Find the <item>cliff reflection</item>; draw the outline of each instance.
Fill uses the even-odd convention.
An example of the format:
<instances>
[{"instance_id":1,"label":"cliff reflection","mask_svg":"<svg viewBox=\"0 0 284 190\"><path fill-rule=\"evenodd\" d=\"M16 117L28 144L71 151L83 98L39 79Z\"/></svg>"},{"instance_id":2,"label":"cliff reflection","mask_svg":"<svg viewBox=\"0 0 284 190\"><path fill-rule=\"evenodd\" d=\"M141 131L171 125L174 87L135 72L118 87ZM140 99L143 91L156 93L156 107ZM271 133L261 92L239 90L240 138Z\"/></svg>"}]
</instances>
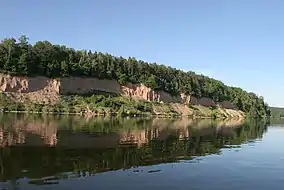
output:
<instances>
[{"instance_id":1,"label":"cliff reflection","mask_svg":"<svg viewBox=\"0 0 284 190\"><path fill-rule=\"evenodd\" d=\"M261 122L246 122L242 120L224 120L220 121L183 119L175 120L155 119L151 120L133 119L106 119L102 118L87 120L77 117L55 116L42 117L11 115L5 115L1 117L0 132L0 168L0 180L2 181L26 177L31 178L39 178L56 175L60 178L64 177L66 172L71 172L73 176L78 177L83 174L92 175L96 173L108 171L161 163L174 162L184 159L192 159L193 156L219 153L220 149L230 145L238 145L246 141L260 138L266 130L266 124Z\"/></svg>"}]
</instances>

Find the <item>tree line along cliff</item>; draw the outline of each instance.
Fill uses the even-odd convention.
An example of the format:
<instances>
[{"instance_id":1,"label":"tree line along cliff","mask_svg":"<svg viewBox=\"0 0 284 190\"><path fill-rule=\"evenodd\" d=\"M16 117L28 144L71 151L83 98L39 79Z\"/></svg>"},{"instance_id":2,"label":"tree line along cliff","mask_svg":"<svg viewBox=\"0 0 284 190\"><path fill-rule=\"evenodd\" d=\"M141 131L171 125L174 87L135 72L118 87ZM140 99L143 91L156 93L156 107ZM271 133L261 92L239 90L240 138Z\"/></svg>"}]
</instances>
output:
<instances>
[{"instance_id":1,"label":"tree line along cliff","mask_svg":"<svg viewBox=\"0 0 284 190\"><path fill-rule=\"evenodd\" d=\"M50 78L76 76L83 77L95 77L101 79L115 79L122 85L129 83L137 84L141 83L155 90L162 90L169 93L174 96L183 93L199 99L203 97L207 97L217 102L228 101L233 103L238 109L243 111L252 116L259 117L271 115L268 105L264 101L263 97L259 97L254 93L245 91L240 88L228 86L220 81L201 75L199 75L191 71L187 72L167 66L154 63L148 63L131 57L127 58L113 56L107 53L95 52L83 50L77 50L61 45L54 45L47 41L38 41L33 45L29 43L27 36L22 36L17 40L14 38L7 38L2 40L0 44L0 68L3 73L20 76L45 76Z\"/></svg>"}]
</instances>

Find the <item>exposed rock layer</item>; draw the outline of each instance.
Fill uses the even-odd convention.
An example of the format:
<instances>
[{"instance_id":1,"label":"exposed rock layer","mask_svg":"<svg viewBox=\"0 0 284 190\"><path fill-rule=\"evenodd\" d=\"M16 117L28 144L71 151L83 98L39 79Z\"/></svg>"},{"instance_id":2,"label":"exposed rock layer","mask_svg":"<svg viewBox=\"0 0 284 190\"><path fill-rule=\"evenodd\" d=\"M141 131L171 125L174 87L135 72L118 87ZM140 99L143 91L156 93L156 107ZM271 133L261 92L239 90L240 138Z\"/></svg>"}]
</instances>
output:
<instances>
[{"instance_id":1,"label":"exposed rock layer","mask_svg":"<svg viewBox=\"0 0 284 190\"><path fill-rule=\"evenodd\" d=\"M23 77L0 74L0 91L5 92L5 94L11 97L16 101L21 102L32 102L50 104L55 104L60 101L60 95L77 94L84 94L96 91L101 91L124 96L128 98L153 102L167 103L169 104L157 104L153 105L153 112L158 115L166 113L177 113L181 115L194 115L194 110L185 105L189 103L193 105L197 104L206 106L208 102L210 102L209 106L215 102L207 97L199 100L193 97L188 96L182 93L178 96L172 96L168 93L163 91L156 91L142 84L127 84L122 86L115 80L100 79L94 78L72 77L64 77L55 79L39 76L41 77ZM242 117L243 113L236 111L223 109L224 115L235 117ZM213 111L196 108L201 115L207 116L211 116L212 112ZM201 100L206 100L204 104Z\"/></svg>"},{"instance_id":2,"label":"exposed rock layer","mask_svg":"<svg viewBox=\"0 0 284 190\"><path fill-rule=\"evenodd\" d=\"M150 101L161 102L167 102L182 103L189 102L189 98L183 94L179 95L181 96L174 97L167 93L163 91L155 91L149 88L142 84L131 84L129 83L122 87L116 80L103 80L95 78L70 77L66 78L66 77L56 79L52 79L45 77L24 77L12 76L4 74L0 74L0 90L4 92L13 93L20 93L28 99L35 101L44 101L44 96L48 96L50 98L51 102L55 100L57 95L64 94L84 94L96 90L121 95L135 99Z\"/></svg>"}]
</instances>

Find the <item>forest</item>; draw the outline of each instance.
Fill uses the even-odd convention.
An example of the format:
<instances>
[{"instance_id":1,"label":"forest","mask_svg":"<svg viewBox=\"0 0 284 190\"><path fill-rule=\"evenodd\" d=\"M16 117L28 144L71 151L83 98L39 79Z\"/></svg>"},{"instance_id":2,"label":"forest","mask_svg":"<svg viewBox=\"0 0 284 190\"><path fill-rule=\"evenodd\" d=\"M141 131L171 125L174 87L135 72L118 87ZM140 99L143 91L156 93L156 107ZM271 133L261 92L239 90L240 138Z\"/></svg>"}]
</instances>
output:
<instances>
[{"instance_id":1,"label":"forest","mask_svg":"<svg viewBox=\"0 0 284 190\"><path fill-rule=\"evenodd\" d=\"M263 97L259 96L254 93L243 90L241 88L228 86L222 82L209 77L197 74L191 71L187 72L174 68L160 64L154 63L148 63L144 61L138 60L133 57L124 58L105 53L88 50L77 50L61 45L53 44L47 41L39 41L33 44L29 44L29 39L24 35L16 39L12 37L1 40L0 47L0 69L2 73L20 76L45 76L50 78L76 76L85 77L94 77L102 79L116 79L120 84L133 83L141 83L155 90L164 90L172 95L176 95L182 92L197 98L207 97L212 99L217 102L225 101L229 101L236 105L239 109L254 117L259 117L270 116L270 111L268 106L264 101Z\"/></svg>"}]
</instances>

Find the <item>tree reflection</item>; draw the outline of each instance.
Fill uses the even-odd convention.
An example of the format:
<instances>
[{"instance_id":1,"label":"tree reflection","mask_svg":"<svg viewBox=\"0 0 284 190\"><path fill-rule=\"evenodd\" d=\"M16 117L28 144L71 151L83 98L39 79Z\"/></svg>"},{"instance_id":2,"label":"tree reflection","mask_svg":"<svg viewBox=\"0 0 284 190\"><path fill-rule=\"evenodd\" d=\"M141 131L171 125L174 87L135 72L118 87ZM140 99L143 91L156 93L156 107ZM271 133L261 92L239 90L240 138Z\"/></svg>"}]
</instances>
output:
<instances>
[{"instance_id":1,"label":"tree reflection","mask_svg":"<svg viewBox=\"0 0 284 190\"><path fill-rule=\"evenodd\" d=\"M67 117L41 117L39 118L23 116L19 118L14 118L14 116L6 116L11 118L1 118L0 139L2 147L0 150L0 180L3 181L27 177L31 179L41 179L30 182L40 185L54 183L59 179L86 176L113 170L128 169L134 167L152 165L162 163L176 162L180 160L192 160L196 156L201 156L211 154L220 154L222 149L230 147L232 145L237 145L260 138L266 130L266 123L261 121L226 121L214 122L210 121L176 120L114 120L101 119L93 120L84 120L79 118ZM44 179L49 176L53 176L52 178Z\"/></svg>"}]
</instances>

